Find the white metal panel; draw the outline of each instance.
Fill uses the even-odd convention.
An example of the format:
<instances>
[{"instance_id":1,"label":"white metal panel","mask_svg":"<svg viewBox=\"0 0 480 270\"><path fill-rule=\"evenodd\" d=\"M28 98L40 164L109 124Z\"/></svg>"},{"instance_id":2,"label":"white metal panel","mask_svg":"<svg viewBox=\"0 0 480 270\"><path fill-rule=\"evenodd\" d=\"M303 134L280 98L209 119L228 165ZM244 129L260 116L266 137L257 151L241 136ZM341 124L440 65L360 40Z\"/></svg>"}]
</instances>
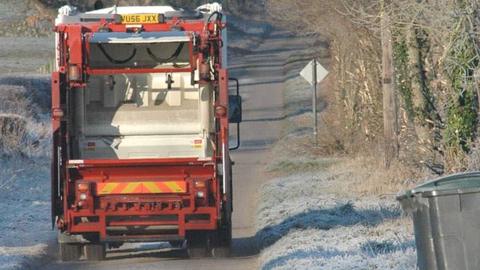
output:
<instances>
[{"instance_id":1,"label":"white metal panel","mask_svg":"<svg viewBox=\"0 0 480 270\"><path fill-rule=\"evenodd\" d=\"M199 100L199 94L198 87L197 89L189 90L188 90L183 89L184 99L189 100Z\"/></svg>"},{"instance_id":2,"label":"white metal panel","mask_svg":"<svg viewBox=\"0 0 480 270\"><path fill-rule=\"evenodd\" d=\"M177 107L182 105L182 91L179 89L169 89L166 96L166 101L169 106L173 107Z\"/></svg>"},{"instance_id":3,"label":"white metal panel","mask_svg":"<svg viewBox=\"0 0 480 270\"><path fill-rule=\"evenodd\" d=\"M204 134L208 134L214 130L212 130L213 124L213 109L212 111L213 105L212 107L213 101L213 92L212 88L210 84L200 88L199 112L200 113L201 127L202 131Z\"/></svg>"},{"instance_id":4,"label":"white metal panel","mask_svg":"<svg viewBox=\"0 0 480 270\"><path fill-rule=\"evenodd\" d=\"M123 15L130 14L164 14L168 12L172 12L176 11L173 7L169 6L125 6L117 7L113 6L113 7L106 8L92 11L86 12L86 14L119 14Z\"/></svg>"},{"instance_id":5,"label":"white metal panel","mask_svg":"<svg viewBox=\"0 0 480 270\"><path fill-rule=\"evenodd\" d=\"M167 78L167 74L168 76L170 74L157 73L151 73L153 74L149 74L148 81L149 87L152 89L168 89ZM173 81L171 85L171 88L182 88L182 73L171 73L170 75L171 75Z\"/></svg>"},{"instance_id":6,"label":"white metal panel","mask_svg":"<svg viewBox=\"0 0 480 270\"><path fill-rule=\"evenodd\" d=\"M211 155L211 153L206 146L206 140L201 136L197 134L185 135L176 135L138 136L126 136L121 138L97 137L88 137L81 140L80 145L80 159L117 159L156 158L204 158ZM202 145L197 145L195 141L202 141Z\"/></svg>"}]
</instances>

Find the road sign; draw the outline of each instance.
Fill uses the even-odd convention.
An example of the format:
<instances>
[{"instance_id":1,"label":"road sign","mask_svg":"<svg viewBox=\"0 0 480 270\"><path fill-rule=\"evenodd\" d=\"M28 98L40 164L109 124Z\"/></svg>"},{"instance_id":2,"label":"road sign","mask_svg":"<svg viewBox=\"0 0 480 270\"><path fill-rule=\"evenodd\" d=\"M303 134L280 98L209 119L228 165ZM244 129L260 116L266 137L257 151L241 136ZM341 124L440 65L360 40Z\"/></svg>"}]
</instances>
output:
<instances>
[{"instance_id":1,"label":"road sign","mask_svg":"<svg viewBox=\"0 0 480 270\"><path fill-rule=\"evenodd\" d=\"M299 74L308 81L312 86L312 103L313 125L313 130L314 142L316 146L318 143L317 139L318 135L317 107L317 84L321 82L328 74L328 71L314 58L310 63L308 63L304 69Z\"/></svg>"},{"instance_id":2,"label":"road sign","mask_svg":"<svg viewBox=\"0 0 480 270\"><path fill-rule=\"evenodd\" d=\"M301 76L305 79L311 84L313 85L314 78L313 77L313 72L315 64L316 64L316 82L319 83L327 76L329 72L319 63L315 60L310 61L300 73Z\"/></svg>"}]
</instances>

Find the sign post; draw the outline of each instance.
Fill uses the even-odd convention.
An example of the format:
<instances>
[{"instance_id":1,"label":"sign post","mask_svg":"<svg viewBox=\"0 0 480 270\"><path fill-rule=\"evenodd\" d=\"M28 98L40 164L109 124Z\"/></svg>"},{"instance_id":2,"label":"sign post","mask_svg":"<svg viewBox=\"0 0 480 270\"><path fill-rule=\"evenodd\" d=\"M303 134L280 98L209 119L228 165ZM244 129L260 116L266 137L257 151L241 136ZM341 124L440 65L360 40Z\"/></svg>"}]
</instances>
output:
<instances>
[{"instance_id":1,"label":"sign post","mask_svg":"<svg viewBox=\"0 0 480 270\"><path fill-rule=\"evenodd\" d=\"M317 61L313 59L312 64L312 88L313 86L312 93L312 102L313 122L313 133L314 137L315 145L317 145L318 125L317 116Z\"/></svg>"},{"instance_id":2,"label":"sign post","mask_svg":"<svg viewBox=\"0 0 480 270\"><path fill-rule=\"evenodd\" d=\"M321 82L328 74L328 71L319 63L314 59L309 63L308 63L304 69L300 73L301 76L309 82L312 86L312 102L313 124L313 133L315 145L317 144L318 126L317 103L317 84Z\"/></svg>"}]
</instances>

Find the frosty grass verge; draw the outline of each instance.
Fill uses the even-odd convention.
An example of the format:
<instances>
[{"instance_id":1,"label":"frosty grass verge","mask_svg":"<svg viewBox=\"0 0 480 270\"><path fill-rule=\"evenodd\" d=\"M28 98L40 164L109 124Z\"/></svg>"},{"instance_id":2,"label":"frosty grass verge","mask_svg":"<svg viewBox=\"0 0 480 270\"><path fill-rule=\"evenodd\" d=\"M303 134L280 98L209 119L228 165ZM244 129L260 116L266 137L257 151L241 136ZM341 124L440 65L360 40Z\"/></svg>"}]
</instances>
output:
<instances>
[{"instance_id":1,"label":"frosty grass verge","mask_svg":"<svg viewBox=\"0 0 480 270\"><path fill-rule=\"evenodd\" d=\"M0 200L0 226L2 233L0 236L0 269L28 269L30 263L46 254L48 240L52 237L49 215L50 217L49 163L44 161L38 160L32 161L19 158L13 158L10 160L5 160L1 162L0 175L0 191L3 194Z\"/></svg>"},{"instance_id":2,"label":"frosty grass verge","mask_svg":"<svg viewBox=\"0 0 480 270\"><path fill-rule=\"evenodd\" d=\"M2 195L0 202L0 228L2 232L0 236L0 269L33 269L37 261L46 255L47 243L52 237L50 218L50 160L49 156L50 142L49 106L48 79L43 77L27 78L0 78L0 114L4 116L13 115L11 125L3 126L0 153L0 191ZM16 136L8 136L12 131L12 126L20 126L13 120L22 119L26 124L23 128L14 131Z\"/></svg>"},{"instance_id":3,"label":"frosty grass verge","mask_svg":"<svg viewBox=\"0 0 480 270\"><path fill-rule=\"evenodd\" d=\"M263 251L260 258L262 269L405 269L415 269L416 258L414 241L409 220L402 218L400 210L395 201L379 200L372 198L367 198L359 200L350 200L323 193L329 184L340 176L333 176L318 172L307 174L293 175L275 179L263 187L262 194L262 200L257 217L259 230L257 236Z\"/></svg>"}]
</instances>

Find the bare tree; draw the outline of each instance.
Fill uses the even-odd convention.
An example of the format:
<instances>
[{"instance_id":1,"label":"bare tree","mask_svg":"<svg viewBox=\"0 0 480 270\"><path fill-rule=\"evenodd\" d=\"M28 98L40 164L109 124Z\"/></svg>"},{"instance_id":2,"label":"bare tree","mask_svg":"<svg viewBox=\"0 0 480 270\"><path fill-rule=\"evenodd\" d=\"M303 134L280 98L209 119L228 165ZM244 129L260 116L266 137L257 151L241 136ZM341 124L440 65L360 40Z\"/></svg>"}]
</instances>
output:
<instances>
[{"instance_id":1,"label":"bare tree","mask_svg":"<svg viewBox=\"0 0 480 270\"><path fill-rule=\"evenodd\" d=\"M382 55L383 105L384 140L385 158L385 166L390 168L391 161L399 157L398 124L398 113L395 83L395 72L393 56L393 45L390 16L389 12L385 10L385 1L381 0L381 33Z\"/></svg>"}]
</instances>

